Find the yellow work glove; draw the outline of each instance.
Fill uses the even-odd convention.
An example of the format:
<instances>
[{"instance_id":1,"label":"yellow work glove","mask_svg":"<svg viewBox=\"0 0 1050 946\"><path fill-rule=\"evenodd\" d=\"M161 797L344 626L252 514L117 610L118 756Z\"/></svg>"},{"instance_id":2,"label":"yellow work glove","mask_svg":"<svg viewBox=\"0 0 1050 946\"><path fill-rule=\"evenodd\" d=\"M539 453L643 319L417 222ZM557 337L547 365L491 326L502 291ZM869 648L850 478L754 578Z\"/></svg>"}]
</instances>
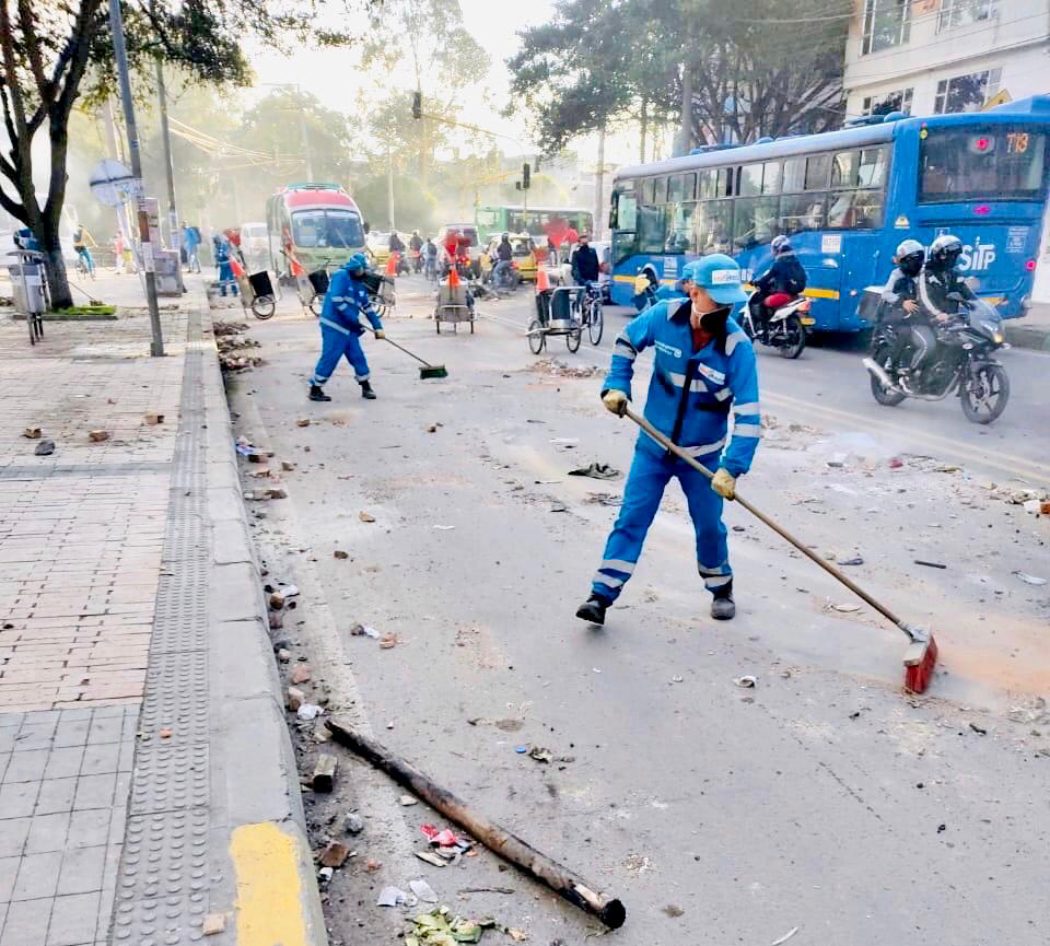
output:
<instances>
[{"instance_id":1,"label":"yellow work glove","mask_svg":"<svg viewBox=\"0 0 1050 946\"><path fill-rule=\"evenodd\" d=\"M711 488L724 499L729 500L735 500L735 487L736 479L724 468L719 468L715 474L711 482Z\"/></svg>"},{"instance_id":2,"label":"yellow work glove","mask_svg":"<svg viewBox=\"0 0 1050 946\"><path fill-rule=\"evenodd\" d=\"M627 409L628 399L626 394L622 391L610 389L602 397L603 403L608 410L620 417L623 417Z\"/></svg>"},{"instance_id":3,"label":"yellow work glove","mask_svg":"<svg viewBox=\"0 0 1050 946\"><path fill-rule=\"evenodd\" d=\"M640 274L635 278L634 285L634 291L636 295L643 293L649 287L649 278L644 274Z\"/></svg>"},{"instance_id":4,"label":"yellow work glove","mask_svg":"<svg viewBox=\"0 0 1050 946\"><path fill-rule=\"evenodd\" d=\"M385 331L381 329L375 331L375 337L378 339L385 339Z\"/></svg>"}]
</instances>

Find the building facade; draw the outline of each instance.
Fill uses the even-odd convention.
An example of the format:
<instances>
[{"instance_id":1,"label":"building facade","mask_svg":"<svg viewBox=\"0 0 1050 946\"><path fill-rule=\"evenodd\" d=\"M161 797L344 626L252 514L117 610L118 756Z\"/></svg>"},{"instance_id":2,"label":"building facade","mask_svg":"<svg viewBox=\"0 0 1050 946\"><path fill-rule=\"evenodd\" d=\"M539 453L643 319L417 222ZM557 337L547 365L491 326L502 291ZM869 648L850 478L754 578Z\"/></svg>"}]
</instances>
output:
<instances>
[{"instance_id":1,"label":"building facade","mask_svg":"<svg viewBox=\"0 0 1050 946\"><path fill-rule=\"evenodd\" d=\"M983 110L997 103L1050 93L1050 0L858 0L847 43L844 83L847 95L846 109L849 117L900 111L916 116ZM1046 221L1033 299L1050 303L1050 215Z\"/></svg>"}]
</instances>

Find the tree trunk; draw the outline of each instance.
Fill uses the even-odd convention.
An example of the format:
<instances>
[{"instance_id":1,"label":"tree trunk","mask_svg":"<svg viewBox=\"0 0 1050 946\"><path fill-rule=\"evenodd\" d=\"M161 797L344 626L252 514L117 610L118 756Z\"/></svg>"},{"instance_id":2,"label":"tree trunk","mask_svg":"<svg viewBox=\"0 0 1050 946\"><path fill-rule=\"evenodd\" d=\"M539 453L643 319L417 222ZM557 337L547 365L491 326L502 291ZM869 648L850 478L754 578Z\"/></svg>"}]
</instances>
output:
<instances>
[{"instance_id":1,"label":"tree trunk","mask_svg":"<svg viewBox=\"0 0 1050 946\"><path fill-rule=\"evenodd\" d=\"M693 86L692 63L687 59L683 62L682 71L682 104L679 130L673 153L677 156L686 155L692 147L692 112Z\"/></svg>"},{"instance_id":2,"label":"tree trunk","mask_svg":"<svg viewBox=\"0 0 1050 946\"><path fill-rule=\"evenodd\" d=\"M640 163L645 163L646 150L648 127L648 104L646 99L643 95L641 102L641 107L640 120L641 124L640 133Z\"/></svg>"}]
</instances>

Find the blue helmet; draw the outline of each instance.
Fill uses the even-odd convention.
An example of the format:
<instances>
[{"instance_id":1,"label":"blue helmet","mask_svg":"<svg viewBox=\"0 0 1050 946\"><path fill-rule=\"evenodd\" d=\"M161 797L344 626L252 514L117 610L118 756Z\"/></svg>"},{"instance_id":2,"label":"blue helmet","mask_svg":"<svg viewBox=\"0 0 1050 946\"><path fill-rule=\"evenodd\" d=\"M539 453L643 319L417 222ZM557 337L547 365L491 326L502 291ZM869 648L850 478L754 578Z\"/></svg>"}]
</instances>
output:
<instances>
[{"instance_id":1,"label":"blue helmet","mask_svg":"<svg viewBox=\"0 0 1050 946\"><path fill-rule=\"evenodd\" d=\"M344 265L345 268L351 271L363 270L368 268L368 261L366 256L362 253L354 253L347 261Z\"/></svg>"}]
</instances>

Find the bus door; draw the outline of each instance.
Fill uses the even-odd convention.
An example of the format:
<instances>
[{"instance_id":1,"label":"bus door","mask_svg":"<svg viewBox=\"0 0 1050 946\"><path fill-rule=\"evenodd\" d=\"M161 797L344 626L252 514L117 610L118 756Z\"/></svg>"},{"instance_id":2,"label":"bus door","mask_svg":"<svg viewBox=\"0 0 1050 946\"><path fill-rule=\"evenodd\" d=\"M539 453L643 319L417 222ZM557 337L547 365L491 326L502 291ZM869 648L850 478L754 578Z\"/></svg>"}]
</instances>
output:
<instances>
[{"instance_id":1,"label":"bus door","mask_svg":"<svg viewBox=\"0 0 1050 946\"><path fill-rule=\"evenodd\" d=\"M859 331L870 326L867 320L860 314L860 306L866 288L885 284L894 265L892 259L893 251L885 252L885 240L881 231L859 230L841 234L842 238L840 255L838 322L837 331Z\"/></svg>"}]
</instances>

